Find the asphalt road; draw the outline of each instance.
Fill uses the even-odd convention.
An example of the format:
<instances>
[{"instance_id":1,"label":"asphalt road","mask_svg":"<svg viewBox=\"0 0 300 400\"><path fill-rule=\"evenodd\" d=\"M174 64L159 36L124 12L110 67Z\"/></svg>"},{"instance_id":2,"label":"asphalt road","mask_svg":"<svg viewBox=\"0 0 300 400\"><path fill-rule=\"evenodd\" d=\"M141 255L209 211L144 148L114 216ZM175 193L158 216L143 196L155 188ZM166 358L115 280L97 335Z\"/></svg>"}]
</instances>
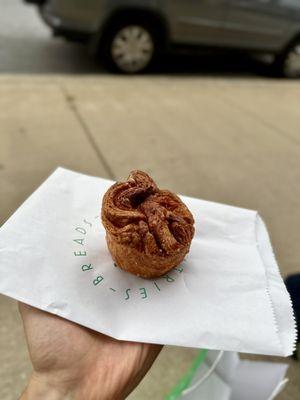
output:
<instances>
[{"instance_id":1,"label":"asphalt road","mask_svg":"<svg viewBox=\"0 0 300 400\"><path fill-rule=\"evenodd\" d=\"M87 49L83 46L65 41L64 39L53 37L50 30L42 21L35 6L29 5L21 0L1 0L0 27L0 73L95 73L99 68L95 62L87 53Z\"/></svg>"}]
</instances>

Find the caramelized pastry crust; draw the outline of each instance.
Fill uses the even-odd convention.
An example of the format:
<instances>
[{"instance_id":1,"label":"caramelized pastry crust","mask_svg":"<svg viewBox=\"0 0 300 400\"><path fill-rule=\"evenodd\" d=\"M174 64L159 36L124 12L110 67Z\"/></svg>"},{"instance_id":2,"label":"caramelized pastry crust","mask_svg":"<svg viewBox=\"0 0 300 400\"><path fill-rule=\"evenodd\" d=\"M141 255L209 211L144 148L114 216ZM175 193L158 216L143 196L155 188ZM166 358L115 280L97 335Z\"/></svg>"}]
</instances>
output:
<instances>
[{"instance_id":1,"label":"caramelized pastry crust","mask_svg":"<svg viewBox=\"0 0 300 400\"><path fill-rule=\"evenodd\" d=\"M167 190L160 190L152 179L144 172L137 170L131 172L126 182L113 184L104 195L102 206L102 221L106 231L106 238L109 250L114 260L119 267L138 276L149 278L161 276L181 262L189 250L194 233L194 220L191 213L178 196Z\"/></svg>"}]
</instances>

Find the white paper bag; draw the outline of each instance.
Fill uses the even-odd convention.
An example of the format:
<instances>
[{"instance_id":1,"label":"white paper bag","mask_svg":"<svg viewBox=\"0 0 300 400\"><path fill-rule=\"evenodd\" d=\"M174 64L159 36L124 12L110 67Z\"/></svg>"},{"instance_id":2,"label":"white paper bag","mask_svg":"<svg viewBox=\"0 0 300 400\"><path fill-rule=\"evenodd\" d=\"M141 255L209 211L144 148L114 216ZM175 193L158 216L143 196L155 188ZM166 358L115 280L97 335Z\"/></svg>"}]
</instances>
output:
<instances>
[{"instance_id":1,"label":"white paper bag","mask_svg":"<svg viewBox=\"0 0 300 400\"><path fill-rule=\"evenodd\" d=\"M295 340L295 329L290 299L280 275L271 247L266 229L257 212L186 197L181 197L195 216L196 231L190 252L183 263L165 276L154 280L146 280L127 273L114 266L106 245L105 232L99 217L102 197L112 182L59 168L44 182L0 229L0 293L73 321L118 339L203 348L286 356L292 353Z\"/></svg>"},{"instance_id":2,"label":"white paper bag","mask_svg":"<svg viewBox=\"0 0 300 400\"><path fill-rule=\"evenodd\" d=\"M203 361L195 372L193 366L182 380L173 390L166 400L222 400L273 400L280 392L288 381L285 377L288 367L285 363L268 362L244 360L240 360L238 354L233 352L226 352L208 351ZM201 352L197 358L201 358ZM189 379L190 383L185 387ZM191 380L191 373L193 375Z\"/></svg>"},{"instance_id":3,"label":"white paper bag","mask_svg":"<svg viewBox=\"0 0 300 400\"><path fill-rule=\"evenodd\" d=\"M289 365L282 363L257 361L241 360L235 374L232 384L232 395L230 400L273 400L283 389L288 380L285 377Z\"/></svg>"},{"instance_id":4,"label":"white paper bag","mask_svg":"<svg viewBox=\"0 0 300 400\"><path fill-rule=\"evenodd\" d=\"M232 391L230 385L224 380L214 371L203 383L198 386L193 390L183 392L178 398L178 400L230 400L231 395ZM204 363L197 372L190 386L197 384L197 380L201 379L204 374L208 373L209 369L208 364Z\"/></svg>"}]
</instances>

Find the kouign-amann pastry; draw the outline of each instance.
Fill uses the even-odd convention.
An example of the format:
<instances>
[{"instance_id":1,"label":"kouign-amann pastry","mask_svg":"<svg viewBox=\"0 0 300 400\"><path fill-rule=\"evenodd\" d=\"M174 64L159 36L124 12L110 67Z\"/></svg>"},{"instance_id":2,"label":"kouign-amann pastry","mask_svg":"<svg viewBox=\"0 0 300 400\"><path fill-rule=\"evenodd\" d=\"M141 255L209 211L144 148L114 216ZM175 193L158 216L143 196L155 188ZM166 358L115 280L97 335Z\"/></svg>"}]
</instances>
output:
<instances>
[{"instance_id":1,"label":"kouign-amann pastry","mask_svg":"<svg viewBox=\"0 0 300 400\"><path fill-rule=\"evenodd\" d=\"M188 252L194 233L194 220L192 214L178 196L167 190L160 190L152 179L144 172L136 170L131 172L126 182L116 183L110 187L103 197L102 210L102 221L106 231L107 244L113 259L119 267L138 276L146 278L152 278L160 276L179 264Z\"/></svg>"}]
</instances>

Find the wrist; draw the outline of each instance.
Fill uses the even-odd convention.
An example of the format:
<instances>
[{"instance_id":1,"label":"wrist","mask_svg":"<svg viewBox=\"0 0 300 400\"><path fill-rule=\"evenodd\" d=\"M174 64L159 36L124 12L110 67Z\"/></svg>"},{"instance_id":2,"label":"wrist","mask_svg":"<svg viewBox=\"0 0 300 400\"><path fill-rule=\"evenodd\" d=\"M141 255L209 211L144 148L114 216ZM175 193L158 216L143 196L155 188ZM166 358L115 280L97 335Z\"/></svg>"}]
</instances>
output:
<instances>
[{"instance_id":1,"label":"wrist","mask_svg":"<svg viewBox=\"0 0 300 400\"><path fill-rule=\"evenodd\" d=\"M46 379L44 379L33 374L30 379L26 388L22 395L21 394L20 400L76 400L73 390L71 388L63 387L52 384Z\"/></svg>"},{"instance_id":2,"label":"wrist","mask_svg":"<svg viewBox=\"0 0 300 400\"><path fill-rule=\"evenodd\" d=\"M106 390L105 385L103 383L101 393L93 390L93 384L85 384L85 383L62 385L61 382L54 381L45 376L33 373L25 390L19 400L95 400L119 400L126 399L122 392L115 393L111 393L111 390Z\"/></svg>"}]
</instances>

